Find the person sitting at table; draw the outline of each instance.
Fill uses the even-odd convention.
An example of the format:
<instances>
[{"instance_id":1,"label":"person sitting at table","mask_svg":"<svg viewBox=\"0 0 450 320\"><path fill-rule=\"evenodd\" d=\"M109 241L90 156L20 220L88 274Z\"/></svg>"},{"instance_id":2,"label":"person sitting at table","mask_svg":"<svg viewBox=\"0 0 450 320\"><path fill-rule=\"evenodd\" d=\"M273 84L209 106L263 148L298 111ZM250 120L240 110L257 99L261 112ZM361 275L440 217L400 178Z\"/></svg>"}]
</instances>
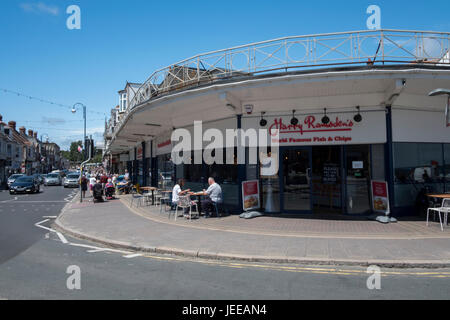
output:
<instances>
[{"instance_id":1,"label":"person sitting at table","mask_svg":"<svg viewBox=\"0 0 450 320\"><path fill-rule=\"evenodd\" d=\"M201 203L202 209L203 209L205 213L204 217L207 218L210 216L210 212L214 211L215 210L214 205L222 202L222 190L219 184L215 182L215 178L209 177L208 182L209 186L207 190L203 190L203 194L207 196Z\"/></svg>"},{"instance_id":2,"label":"person sitting at table","mask_svg":"<svg viewBox=\"0 0 450 320\"><path fill-rule=\"evenodd\" d=\"M188 194L186 193L190 192L190 189L182 190L182 188L184 185L184 179L179 179L177 184L173 187L172 194L172 207L176 207L178 203L179 199L180 196L183 195ZM189 211L189 209L187 208L185 208L185 213Z\"/></svg>"}]
</instances>

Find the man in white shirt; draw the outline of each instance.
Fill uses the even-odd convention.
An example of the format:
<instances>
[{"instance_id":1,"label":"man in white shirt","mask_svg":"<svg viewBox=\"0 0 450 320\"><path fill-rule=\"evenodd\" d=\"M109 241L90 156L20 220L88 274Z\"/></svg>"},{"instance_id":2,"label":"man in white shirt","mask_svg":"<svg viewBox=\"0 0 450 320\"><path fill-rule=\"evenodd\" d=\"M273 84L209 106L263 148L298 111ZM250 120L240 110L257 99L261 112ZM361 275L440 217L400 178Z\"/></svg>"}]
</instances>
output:
<instances>
[{"instance_id":1,"label":"man in white shirt","mask_svg":"<svg viewBox=\"0 0 450 320\"><path fill-rule=\"evenodd\" d=\"M210 216L210 212L214 210L215 211L214 205L215 205L222 202L222 191L220 185L215 182L214 178L210 177L208 181L209 186L207 190L203 190L203 194L209 196L201 202L202 208L204 210L205 214L205 218L208 218Z\"/></svg>"},{"instance_id":2,"label":"man in white shirt","mask_svg":"<svg viewBox=\"0 0 450 320\"><path fill-rule=\"evenodd\" d=\"M191 191L189 190L191 189L182 190L182 188L184 185L184 179L179 179L177 184L173 187L172 194L172 205L175 206L178 204L179 199L180 195L183 195Z\"/></svg>"}]
</instances>

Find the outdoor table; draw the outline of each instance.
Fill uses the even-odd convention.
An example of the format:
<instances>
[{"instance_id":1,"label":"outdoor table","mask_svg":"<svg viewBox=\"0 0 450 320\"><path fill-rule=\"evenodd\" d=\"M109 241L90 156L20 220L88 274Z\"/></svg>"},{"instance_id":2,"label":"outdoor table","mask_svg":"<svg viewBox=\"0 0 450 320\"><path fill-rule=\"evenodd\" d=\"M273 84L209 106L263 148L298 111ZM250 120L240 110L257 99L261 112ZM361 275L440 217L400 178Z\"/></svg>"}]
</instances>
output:
<instances>
[{"instance_id":1,"label":"outdoor table","mask_svg":"<svg viewBox=\"0 0 450 320\"><path fill-rule=\"evenodd\" d=\"M442 199L446 198L450 198L450 193L446 194L426 194L427 197L436 198Z\"/></svg>"},{"instance_id":2,"label":"outdoor table","mask_svg":"<svg viewBox=\"0 0 450 320\"><path fill-rule=\"evenodd\" d=\"M426 194L427 197L431 198L440 199L442 200L446 198L450 198L450 193L448 194ZM441 204L442 206L442 201ZM448 225L448 220L447 223Z\"/></svg>"},{"instance_id":3,"label":"outdoor table","mask_svg":"<svg viewBox=\"0 0 450 320\"><path fill-rule=\"evenodd\" d=\"M152 193L152 205L154 205L155 201L154 191L158 189L155 187L141 187L141 190L149 192L150 190Z\"/></svg>"}]
</instances>

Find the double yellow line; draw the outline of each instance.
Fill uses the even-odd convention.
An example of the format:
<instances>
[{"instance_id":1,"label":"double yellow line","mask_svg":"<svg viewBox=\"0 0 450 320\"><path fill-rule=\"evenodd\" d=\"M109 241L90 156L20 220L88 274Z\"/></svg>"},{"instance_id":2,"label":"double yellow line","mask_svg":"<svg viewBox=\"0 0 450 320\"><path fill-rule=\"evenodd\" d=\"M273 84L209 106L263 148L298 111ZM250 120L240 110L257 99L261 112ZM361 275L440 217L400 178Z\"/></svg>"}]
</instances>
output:
<instances>
[{"instance_id":1,"label":"double yellow line","mask_svg":"<svg viewBox=\"0 0 450 320\"><path fill-rule=\"evenodd\" d=\"M337 267L311 267L276 265L266 264L244 263L230 262L209 260L193 259L186 258L168 257L153 255L143 255L143 257L155 260L159 260L183 262L188 262L224 267L240 269L256 269L277 271L286 272L322 274L356 276L363 275L368 275L365 268L359 269L349 269ZM426 271L419 272L409 271L391 271L381 268L381 276L410 276L421 277L444 278L450 278L450 272Z\"/></svg>"}]
</instances>

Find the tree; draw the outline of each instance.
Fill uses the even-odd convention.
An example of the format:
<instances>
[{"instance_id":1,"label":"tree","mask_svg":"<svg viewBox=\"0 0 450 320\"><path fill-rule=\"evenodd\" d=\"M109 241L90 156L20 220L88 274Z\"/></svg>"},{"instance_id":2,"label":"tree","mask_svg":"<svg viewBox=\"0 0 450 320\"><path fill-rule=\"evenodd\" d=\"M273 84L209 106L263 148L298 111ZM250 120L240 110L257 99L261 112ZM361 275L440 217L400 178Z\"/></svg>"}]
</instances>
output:
<instances>
[{"instance_id":1,"label":"tree","mask_svg":"<svg viewBox=\"0 0 450 320\"><path fill-rule=\"evenodd\" d=\"M81 163L83 160L83 152L79 152L78 149L78 147L83 145L82 142L83 141L74 141L76 142L72 142L70 146L70 151L68 151L67 159L72 162L77 162Z\"/></svg>"}]
</instances>

